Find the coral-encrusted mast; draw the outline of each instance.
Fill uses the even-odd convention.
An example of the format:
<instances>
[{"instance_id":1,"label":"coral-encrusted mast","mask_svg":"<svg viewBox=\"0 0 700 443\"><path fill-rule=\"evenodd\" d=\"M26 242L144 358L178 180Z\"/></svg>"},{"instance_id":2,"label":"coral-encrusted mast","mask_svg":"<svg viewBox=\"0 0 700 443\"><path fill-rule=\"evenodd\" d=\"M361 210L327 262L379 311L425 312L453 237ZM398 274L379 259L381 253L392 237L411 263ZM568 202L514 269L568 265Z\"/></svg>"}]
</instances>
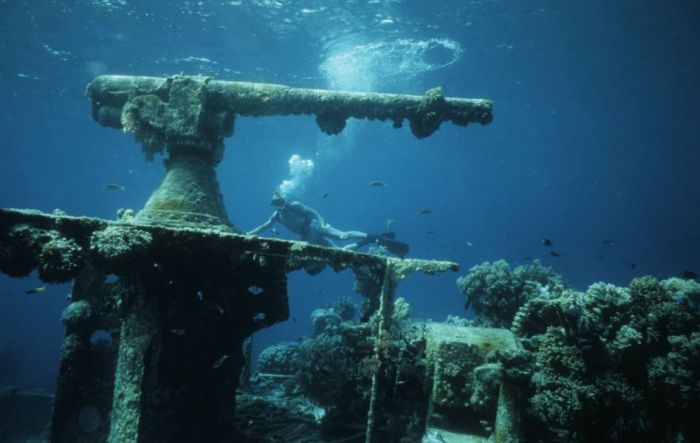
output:
<instances>
[{"instance_id":1,"label":"coral-encrusted mast","mask_svg":"<svg viewBox=\"0 0 700 443\"><path fill-rule=\"evenodd\" d=\"M347 118L392 120L396 128L401 127L404 119L408 120L413 134L419 138L427 137L437 130L443 121L450 121L463 127L472 122L487 124L492 121L492 101L483 99L445 98L441 88L430 89L424 96L355 92L294 88L282 85L244 82L222 81L201 77L178 76L167 78L120 76L109 75L97 77L88 88L88 94L93 103L93 117L103 125L118 128L125 127L123 109L128 103L145 96L159 99L142 101L141 105L169 105L171 91L178 89L182 83L193 82L200 85L194 104L197 112L219 118L219 127L210 126L202 129L213 130L223 137L231 135L234 115L255 116L286 115L316 115L316 122L324 133L338 134L345 128ZM182 102L175 104L182 107Z\"/></svg>"},{"instance_id":2,"label":"coral-encrusted mast","mask_svg":"<svg viewBox=\"0 0 700 443\"><path fill-rule=\"evenodd\" d=\"M408 120L412 131L419 138L427 137L436 131L445 120L464 126L471 122L486 124L492 120L491 101L483 99L445 98L440 88L431 89L422 96L331 91L312 89L302 89L270 84L220 81L204 77L178 76L166 78L121 76L98 76L88 87L87 94L92 102L92 116L100 124L133 133L148 160L167 149L166 177L137 216L138 222L165 225L208 227L226 230L234 229L227 217L214 168L223 159L224 138L233 135L235 115L251 116L312 114L323 132L336 135L342 131L348 118L361 118L393 121L395 127L401 127L404 120Z\"/></svg>"}]
</instances>

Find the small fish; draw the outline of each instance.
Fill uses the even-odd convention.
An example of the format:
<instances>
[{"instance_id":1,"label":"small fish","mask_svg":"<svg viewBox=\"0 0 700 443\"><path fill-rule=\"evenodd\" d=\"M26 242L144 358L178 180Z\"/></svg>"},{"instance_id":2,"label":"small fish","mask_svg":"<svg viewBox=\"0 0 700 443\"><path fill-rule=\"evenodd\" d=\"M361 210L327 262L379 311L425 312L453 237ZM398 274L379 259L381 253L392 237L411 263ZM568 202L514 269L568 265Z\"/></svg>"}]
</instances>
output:
<instances>
[{"instance_id":1,"label":"small fish","mask_svg":"<svg viewBox=\"0 0 700 443\"><path fill-rule=\"evenodd\" d=\"M467 241L465 242L468 247L473 247L473 243L471 241Z\"/></svg>"},{"instance_id":2,"label":"small fish","mask_svg":"<svg viewBox=\"0 0 700 443\"><path fill-rule=\"evenodd\" d=\"M266 314L261 312L262 313L258 313L253 317L253 321L256 322L260 322L265 320L266 318Z\"/></svg>"},{"instance_id":3,"label":"small fish","mask_svg":"<svg viewBox=\"0 0 700 443\"><path fill-rule=\"evenodd\" d=\"M631 269L635 269L636 267L636 263L633 261L625 261L624 263Z\"/></svg>"},{"instance_id":4,"label":"small fish","mask_svg":"<svg viewBox=\"0 0 700 443\"><path fill-rule=\"evenodd\" d=\"M525 261L529 261L532 260L532 257L528 256L524 256L522 259Z\"/></svg>"},{"instance_id":5,"label":"small fish","mask_svg":"<svg viewBox=\"0 0 700 443\"><path fill-rule=\"evenodd\" d=\"M432 214L432 210L428 209L423 209L419 211L420 216L421 215L427 215Z\"/></svg>"},{"instance_id":6,"label":"small fish","mask_svg":"<svg viewBox=\"0 0 700 443\"><path fill-rule=\"evenodd\" d=\"M44 292L46 289L45 285L40 287L38 287L30 289L26 291L25 290L25 294L34 294Z\"/></svg>"},{"instance_id":7,"label":"small fish","mask_svg":"<svg viewBox=\"0 0 700 443\"><path fill-rule=\"evenodd\" d=\"M604 239L599 242L604 245L609 245L614 244L617 242L613 239Z\"/></svg>"},{"instance_id":8,"label":"small fish","mask_svg":"<svg viewBox=\"0 0 700 443\"><path fill-rule=\"evenodd\" d=\"M385 187L386 185L386 183L381 181L371 181L370 183L369 181L369 186L374 187Z\"/></svg>"},{"instance_id":9,"label":"small fish","mask_svg":"<svg viewBox=\"0 0 700 443\"><path fill-rule=\"evenodd\" d=\"M210 301L204 301L204 304L209 308L220 315L224 315L225 311L221 306L217 304Z\"/></svg>"},{"instance_id":10,"label":"small fish","mask_svg":"<svg viewBox=\"0 0 700 443\"><path fill-rule=\"evenodd\" d=\"M216 369L222 366L225 361L230 357L228 354L226 354L222 356L215 361L212 366L212 369Z\"/></svg>"},{"instance_id":11,"label":"small fish","mask_svg":"<svg viewBox=\"0 0 700 443\"><path fill-rule=\"evenodd\" d=\"M121 185L113 183L108 183L103 185L103 189L111 191L125 191L125 187Z\"/></svg>"},{"instance_id":12,"label":"small fish","mask_svg":"<svg viewBox=\"0 0 700 443\"><path fill-rule=\"evenodd\" d=\"M594 258L595 257L599 259L603 259L605 257L601 254L594 254Z\"/></svg>"},{"instance_id":13,"label":"small fish","mask_svg":"<svg viewBox=\"0 0 700 443\"><path fill-rule=\"evenodd\" d=\"M257 295L263 292L264 290L264 289L255 285L252 285L246 290L250 293L254 295Z\"/></svg>"},{"instance_id":14,"label":"small fish","mask_svg":"<svg viewBox=\"0 0 700 443\"><path fill-rule=\"evenodd\" d=\"M323 193L321 197L322 199L326 199L327 198L329 194L326 192L324 193Z\"/></svg>"},{"instance_id":15,"label":"small fish","mask_svg":"<svg viewBox=\"0 0 700 443\"><path fill-rule=\"evenodd\" d=\"M386 219L385 225L386 229L390 229L394 224L396 221L393 219L388 219L387 221Z\"/></svg>"},{"instance_id":16,"label":"small fish","mask_svg":"<svg viewBox=\"0 0 700 443\"><path fill-rule=\"evenodd\" d=\"M198 290L196 294L197 299L201 301L205 300L204 299L204 295L202 290Z\"/></svg>"},{"instance_id":17,"label":"small fish","mask_svg":"<svg viewBox=\"0 0 700 443\"><path fill-rule=\"evenodd\" d=\"M19 73L16 75L20 78L35 80L40 80L40 78L36 76L32 76L24 73Z\"/></svg>"},{"instance_id":18,"label":"small fish","mask_svg":"<svg viewBox=\"0 0 700 443\"><path fill-rule=\"evenodd\" d=\"M695 272L688 270L686 270L682 272L682 277L683 279L694 280L698 278L698 276Z\"/></svg>"},{"instance_id":19,"label":"small fish","mask_svg":"<svg viewBox=\"0 0 700 443\"><path fill-rule=\"evenodd\" d=\"M549 239L545 238L540 242L545 246L549 246L553 245L553 241Z\"/></svg>"},{"instance_id":20,"label":"small fish","mask_svg":"<svg viewBox=\"0 0 700 443\"><path fill-rule=\"evenodd\" d=\"M550 250L550 255L554 257L560 257L558 258L562 257L562 255L556 251L552 250L551 252Z\"/></svg>"},{"instance_id":21,"label":"small fish","mask_svg":"<svg viewBox=\"0 0 700 443\"><path fill-rule=\"evenodd\" d=\"M173 328L175 329L171 329L171 332L176 335L180 336L184 336L185 334L185 330L183 329Z\"/></svg>"},{"instance_id":22,"label":"small fish","mask_svg":"<svg viewBox=\"0 0 700 443\"><path fill-rule=\"evenodd\" d=\"M296 317L294 317L293 316L292 321L296 323L297 321Z\"/></svg>"},{"instance_id":23,"label":"small fish","mask_svg":"<svg viewBox=\"0 0 700 443\"><path fill-rule=\"evenodd\" d=\"M426 229L425 234L435 234L436 231L432 230L427 230Z\"/></svg>"}]
</instances>

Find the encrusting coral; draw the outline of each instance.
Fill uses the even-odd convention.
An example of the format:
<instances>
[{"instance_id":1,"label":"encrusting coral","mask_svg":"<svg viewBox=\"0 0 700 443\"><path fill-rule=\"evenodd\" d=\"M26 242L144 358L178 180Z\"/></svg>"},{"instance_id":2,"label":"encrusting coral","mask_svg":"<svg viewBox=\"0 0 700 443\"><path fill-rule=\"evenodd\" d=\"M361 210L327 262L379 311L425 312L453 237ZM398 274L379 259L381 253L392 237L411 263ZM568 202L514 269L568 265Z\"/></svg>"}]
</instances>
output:
<instances>
[{"instance_id":1,"label":"encrusting coral","mask_svg":"<svg viewBox=\"0 0 700 443\"><path fill-rule=\"evenodd\" d=\"M585 293L564 288L560 278L546 271L534 274L545 278L528 277L528 267L518 267L513 273L504 261L475 266L458 283L474 311L476 324L510 326L523 345L523 358L514 361L505 355L494 354L490 359L510 366L502 377L519 383L524 394L521 409L531 420L523 419L525 438L572 442L595 441L635 441L644 442L667 441L670 435L674 441L700 441L700 429L693 411L700 410L700 283L676 278L661 281L649 276L634 279L627 288L601 283L592 284Z\"/></svg>"},{"instance_id":2,"label":"encrusting coral","mask_svg":"<svg viewBox=\"0 0 700 443\"><path fill-rule=\"evenodd\" d=\"M115 226L111 226L99 231L93 233L90 240L90 248L97 253L98 258L103 261L111 263L116 274L125 274L134 269L138 269L138 265L146 255L146 252L152 241L152 235L148 232L138 229Z\"/></svg>"},{"instance_id":3,"label":"encrusting coral","mask_svg":"<svg viewBox=\"0 0 700 443\"><path fill-rule=\"evenodd\" d=\"M485 262L470 269L467 275L460 277L457 281L457 285L466 299L465 307L472 308L478 320L476 325L488 327L509 327L519 306L534 298L552 298L561 295L566 288L560 277L550 268L542 266L539 261L535 261L531 264L516 267L513 271L504 259L493 262Z\"/></svg>"},{"instance_id":4,"label":"encrusting coral","mask_svg":"<svg viewBox=\"0 0 700 443\"><path fill-rule=\"evenodd\" d=\"M366 422L373 375L378 372L388 386L392 386L392 394L397 403L385 406L392 415L393 425L397 428L390 431L398 434L419 433L425 412L417 413L415 408L406 408L407 404L425 404L427 394L424 390L426 368L423 362L425 347L424 331L409 321L408 316L410 308L407 302L400 298L395 301L394 307L396 327L388 334L382 334L378 340L376 335L378 319L375 315L367 323L354 320L356 307L349 299L343 298L326 308L314 310L310 316L315 331L312 336L295 343L284 343L265 349L259 357L257 367L257 387L265 387L265 378L274 380L277 385L284 384L286 391L292 393L295 398L306 398L322 411L318 419L321 433L331 440L363 431ZM385 356L385 365L380 364L376 353L378 348Z\"/></svg>"}]
</instances>

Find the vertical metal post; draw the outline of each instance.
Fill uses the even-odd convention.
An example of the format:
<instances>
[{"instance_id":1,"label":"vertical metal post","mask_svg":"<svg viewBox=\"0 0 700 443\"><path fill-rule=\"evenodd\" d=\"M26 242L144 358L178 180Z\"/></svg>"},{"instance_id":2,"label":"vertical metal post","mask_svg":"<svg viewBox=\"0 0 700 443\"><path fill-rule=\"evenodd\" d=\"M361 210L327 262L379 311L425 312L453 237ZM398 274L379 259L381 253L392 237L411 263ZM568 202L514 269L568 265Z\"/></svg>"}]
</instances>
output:
<instances>
[{"instance_id":1,"label":"vertical metal post","mask_svg":"<svg viewBox=\"0 0 700 443\"><path fill-rule=\"evenodd\" d=\"M386 351L385 346L385 341L389 339L389 330L391 326L391 317L393 309L393 296L396 286L396 281L394 269L387 259L384 268L384 276L380 294L379 319L375 344L374 349L377 366L372 378L371 394L366 425L366 432L365 443L373 443L376 431L376 417L378 412L379 392L382 374L385 364Z\"/></svg>"}]
</instances>

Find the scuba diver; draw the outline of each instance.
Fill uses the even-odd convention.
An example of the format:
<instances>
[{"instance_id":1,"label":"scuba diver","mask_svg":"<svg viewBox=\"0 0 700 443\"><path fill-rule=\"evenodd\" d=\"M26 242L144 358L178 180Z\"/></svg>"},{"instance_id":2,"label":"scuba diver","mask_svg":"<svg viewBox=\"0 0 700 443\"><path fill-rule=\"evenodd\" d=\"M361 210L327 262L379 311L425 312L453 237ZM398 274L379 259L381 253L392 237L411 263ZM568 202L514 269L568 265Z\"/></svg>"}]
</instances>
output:
<instances>
[{"instance_id":1,"label":"scuba diver","mask_svg":"<svg viewBox=\"0 0 700 443\"><path fill-rule=\"evenodd\" d=\"M409 252L408 244L394 240L395 234L391 232L375 235L357 231L341 231L328 224L316 210L297 201L287 202L279 192L274 192L272 199L272 205L276 209L266 222L246 234L255 235L272 227L277 221L293 232L300 236L300 240L326 247L340 247L333 241L358 240L354 243L345 245L342 249L355 249L373 243L384 247L390 252L402 258Z\"/></svg>"}]
</instances>

